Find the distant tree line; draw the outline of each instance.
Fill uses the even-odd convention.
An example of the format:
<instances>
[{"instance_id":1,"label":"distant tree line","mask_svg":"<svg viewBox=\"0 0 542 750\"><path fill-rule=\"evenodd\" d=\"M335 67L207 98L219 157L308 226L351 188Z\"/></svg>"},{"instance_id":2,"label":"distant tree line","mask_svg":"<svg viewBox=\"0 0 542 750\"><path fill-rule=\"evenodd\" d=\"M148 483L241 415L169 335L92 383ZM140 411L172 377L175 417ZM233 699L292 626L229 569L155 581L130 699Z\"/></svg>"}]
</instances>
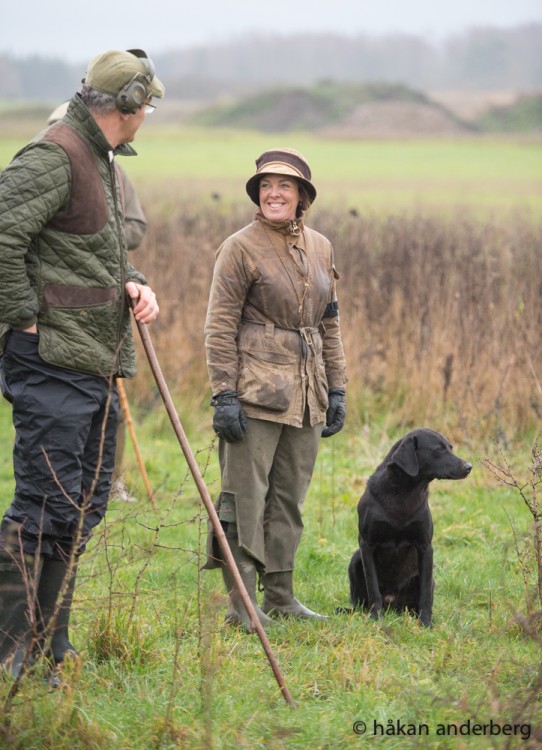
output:
<instances>
[{"instance_id":1,"label":"distant tree line","mask_svg":"<svg viewBox=\"0 0 542 750\"><path fill-rule=\"evenodd\" d=\"M378 82L399 82L424 90L496 90L511 89L525 92L542 90L542 24L533 23L506 29L487 27L474 28L438 43L419 36L400 34L382 36L322 34L290 35L251 35L226 43L175 50L153 56L171 99L205 100L252 91L260 87L284 84L308 85L325 80L365 83ZM65 63L60 57L55 59L32 56L22 59L0 54L0 99L66 99L78 88L86 60L77 65Z\"/></svg>"}]
</instances>

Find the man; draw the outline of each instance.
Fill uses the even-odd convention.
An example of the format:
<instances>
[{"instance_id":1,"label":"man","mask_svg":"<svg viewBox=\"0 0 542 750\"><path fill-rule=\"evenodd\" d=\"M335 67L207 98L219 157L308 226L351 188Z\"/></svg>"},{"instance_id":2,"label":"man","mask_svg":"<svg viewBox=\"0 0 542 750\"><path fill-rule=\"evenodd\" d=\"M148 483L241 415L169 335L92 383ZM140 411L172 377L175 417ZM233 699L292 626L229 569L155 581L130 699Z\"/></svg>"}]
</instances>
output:
<instances>
[{"instance_id":1,"label":"man","mask_svg":"<svg viewBox=\"0 0 542 750\"><path fill-rule=\"evenodd\" d=\"M117 170L120 180L123 197L124 219L124 227L128 252L134 250L140 246L147 229L147 220L135 189L126 172L121 165L117 164ZM121 407L118 414L118 421L116 441L115 462L111 490L111 499L127 502L135 502L136 498L130 495L123 476L123 459L126 440L126 422L124 411ZM65 117L69 104L69 100L58 105L49 116L47 125L51 125Z\"/></svg>"},{"instance_id":2,"label":"man","mask_svg":"<svg viewBox=\"0 0 542 750\"><path fill-rule=\"evenodd\" d=\"M68 627L77 561L93 531L105 514L114 460L118 407L115 377L131 377L136 370L128 297L136 319L145 324L156 320L159 310L155 295L142 276L128 263L121 188L114 158L116 153L136 154L130 145L156 97L162 97L165 89L155 75L153 63L143 50L112 51L97 56L90 63L80 92L72 98L65 118L41 133L22 149L0 176L0 377L3 395L11 402L16 433L14 452L15 496L0 525L0 668L17 677L28 656L31 630L47 633L49 659L56 666L75 651L69 640ZM61 594L62 609L55 605Z\"/></svg>"}]
</instances>

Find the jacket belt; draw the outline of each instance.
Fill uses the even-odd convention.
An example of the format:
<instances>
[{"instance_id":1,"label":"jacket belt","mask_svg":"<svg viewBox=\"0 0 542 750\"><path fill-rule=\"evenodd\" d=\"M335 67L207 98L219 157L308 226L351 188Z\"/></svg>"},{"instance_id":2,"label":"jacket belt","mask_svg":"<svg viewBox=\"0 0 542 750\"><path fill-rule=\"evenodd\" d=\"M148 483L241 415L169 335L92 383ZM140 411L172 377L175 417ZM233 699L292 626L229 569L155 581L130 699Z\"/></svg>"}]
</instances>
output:
<instances>
[{"instance_id":1,"label":"jacket belt","mask_svg":"<svg viewBox=\"0 0 542 750\"><path fill-rule=\"evenodd\" d=\"M312 336L319 333L319 328L317 327L303 326L298 328L282 326L269 321L267 322L251 321L253 320L241 319L242 323L258 325L266 327L265 337L273 337L274 329L276 328L287 331L298 333L300 335L302 355L306 357L308 349L313 346Z\"/></svg>"}]
</instances>

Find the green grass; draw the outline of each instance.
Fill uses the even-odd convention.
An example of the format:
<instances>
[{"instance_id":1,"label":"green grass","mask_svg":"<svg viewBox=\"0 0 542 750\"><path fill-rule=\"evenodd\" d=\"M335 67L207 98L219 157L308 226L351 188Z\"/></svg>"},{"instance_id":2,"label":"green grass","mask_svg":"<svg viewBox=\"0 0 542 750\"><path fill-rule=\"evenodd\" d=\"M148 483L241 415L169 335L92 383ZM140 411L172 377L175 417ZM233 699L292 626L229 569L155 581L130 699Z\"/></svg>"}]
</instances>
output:
<instances>
[{"instance_id":1,"label":"green grass","mask_svg":"<svg viewBox=\"0 0 542 750\"><path fill-rule=\"evenodd\" d=\"M126 158L121 161L141 192L157 183L183 201L218 192L228 200L247 201L244 186L253 169L256 157L264 150L277 145L286 145L297 148L309 159L319 194L319 205L340 205L363 212L408 210L426 208L441 212L458 205L476 207L483 212L494 211L500 212L520 208L540 215L542 211L542 150L540 140L473 138L392 141L323 139L304 133L265 135L257 132L213 129L180 128L153 123L149 120L138 133L135 145L140 155L136 158ZM16 150L26 142L32 133L17 136L0 133L0 165L7 164Z\"/></svg>"},{"instance_id":2,"label":"green grass","mask_svg":"<svg viewBox=\"0 0 542 750\"><path fill-rule=\"evenodd\" d=\"M483 208L518 207L540 211L542 204L541 192L542 150L539 143L481 139L382 141L321 139L305 134L269 136L251 132L198 130L153 131L149 128L140 132L137 141L138 158L122 162L137 182L146 183L156 177L184 184L184 192L218 190L244 199L244 184L252 172L255 158L264 150L275 145L285 144L297 148L309 159L321 203L327 205L340 203L347 208L356 207L362 211L381 210L399 210L424 205L442 210L452 205L477 205Z\"/></svg>"},{"instance_id":3,"label":"green grass","mask_svg":"<svg viewBox=\"0 0 542 750\"><path fill-rule=\"evenodd\" d=\"M456 449L475 466L467 481L433 483L431 497L435 528L436 595L433 630L423 630L412 617L391 615L376 624L363 615L334 615L335 607L348 604L347 566L357 540L356 504L367 479L396 437L390 415L364 419L352 403L345 431L323 444L305 510L305 530L296 567L296 591L304 603L331 616L321 623L290 622L268 636L297 708L286 707L258 639L222 627L225 604L219 572L200 572L206 522L196 490L163 408L156 401L143 412L133 407L141 447L160 510L151 508L128 440L126 479L140 500L135 505L113 503L82 561L73 611L73 641L83 656L85 668L66 672L63 688L51 693L38 675L25 680L9 714L0 711L10 733L0 737L1 750L139 750L208 749L335 750L360 747L372 738L353 734L354 720L390 728L389 721L429 726L429 737L375 736L374 747L505 748L507 737L440 737L437 728L469 721L541 725L540 638L528 635L520 621L534 606L532 559L518 557L529 549L530 517L514 490L497 483L479 461L495 450L474 437ZM369 212L433 208L439 212L464 204L483 211L505 212L520 207L541 215L541 143L483 139L419 141L327 141L300 134L277 138L249 132L166 129L148 123L136 141L140 157L123 161L145 199L153 197L158 184L171 201L191 203L216 191L227 201L245 201L244 184L260 151L280 143L299 148L309 158L322 205L337 203ZM200 389L175 395L184 425L213 498L219 491L217 458L210 428L211 415ZM13 492L10 450L13 436L8 405L0 401L0 513L9 505ZM529 441L524 436L507 451L519 474L529 480ZM0 164L5 164L27 137L0 136ZM0 703L5 702L10 683L0 681ZM517 737L507 747L538 747Z\"/></svg>"},{"instance_id":4,"label":"green grass","mask_svg":"<svg viewBox=\"0 0 542 750\"><path fill-rule=\"evenodd\" d=\"M529 531L530 516L512 490L497 483L479 461L494 449L474 443L456 449L475 466L467 481L432 483L431 503L435 525L436 594L433 630L425 630L411 617L388 614L379 624L362 615L334 615L335 607L348 604L347 564L356 545L356 504L367 478L395 438L376 423L361 425L354 406L350 411L349 426L333 440L324 441L305 510L305 530L296 567L296 590L303 603L331 616L320 623L292 622L269 634L270 642L297 708L285 704L259 640L222 626L225 603L219 571L199 571L204 544L205 523L195 487L163 408L155 411L135 416L139 440L160 510L154 511L146 498L130 442L126 456L126 478L140 500L134 504L111 503L107 518L82 561L74 606L72 636L84 659L85 668L66 673L64 688L50 693L38 676L25 679L11 714L11 741L1 747L23 750L82 748L118 750L253 748L339 750L363 746L364 739L352 731L354 721L366 722L369 741L375 728L389 731L398 721L413 731L426 724L429 736L375 736L375 747L475 748L506 747L503 738L439 736L450 725L470 722L540 726L540 644L522 629L516 617L527 613L526 594L510 521L521 545ZM218 467L210 427L210 410L190 412L190 394L175 397L182 420L213 497L218 493ZM6 506L13 491L8 450L0 455L0 488ZM13 436L7 404L0 405L0 440L8 447ZM518 442L511 461L519 473L528 474L529 451ZM535 747L517 737L511 747ZM6 696L7 683L0 683L0 701Z\"/></svg>"}]
</instances>

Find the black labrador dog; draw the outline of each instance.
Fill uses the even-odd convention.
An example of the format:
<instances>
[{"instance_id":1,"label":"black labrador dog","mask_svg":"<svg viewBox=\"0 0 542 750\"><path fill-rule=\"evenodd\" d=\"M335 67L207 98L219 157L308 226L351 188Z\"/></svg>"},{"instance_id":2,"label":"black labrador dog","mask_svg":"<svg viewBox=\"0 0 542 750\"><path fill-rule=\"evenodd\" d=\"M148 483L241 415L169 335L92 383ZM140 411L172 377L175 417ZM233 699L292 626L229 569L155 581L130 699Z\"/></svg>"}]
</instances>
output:
<instances>
[{"instance_id":1,"label":"black labrador dog","mask_svg":"<svg viewBox=\"0 0 542 750\"><path fill-rule=\"evenodd\" d=\"M473 466L455 455L449 442L443 435L430 429L420 428L410 432L394 444L386 457L369 479L358 505L359 527L359 548L354 554L349 565L350 596L352 607L368 609L374 619L378 619L388 607L398 611L410 610L416 613L423 625L431 628L434 585L433 575L432 518L428 503L429 483L435 479L464 479L470 472Z\"/></svg>"}]
</instances>

